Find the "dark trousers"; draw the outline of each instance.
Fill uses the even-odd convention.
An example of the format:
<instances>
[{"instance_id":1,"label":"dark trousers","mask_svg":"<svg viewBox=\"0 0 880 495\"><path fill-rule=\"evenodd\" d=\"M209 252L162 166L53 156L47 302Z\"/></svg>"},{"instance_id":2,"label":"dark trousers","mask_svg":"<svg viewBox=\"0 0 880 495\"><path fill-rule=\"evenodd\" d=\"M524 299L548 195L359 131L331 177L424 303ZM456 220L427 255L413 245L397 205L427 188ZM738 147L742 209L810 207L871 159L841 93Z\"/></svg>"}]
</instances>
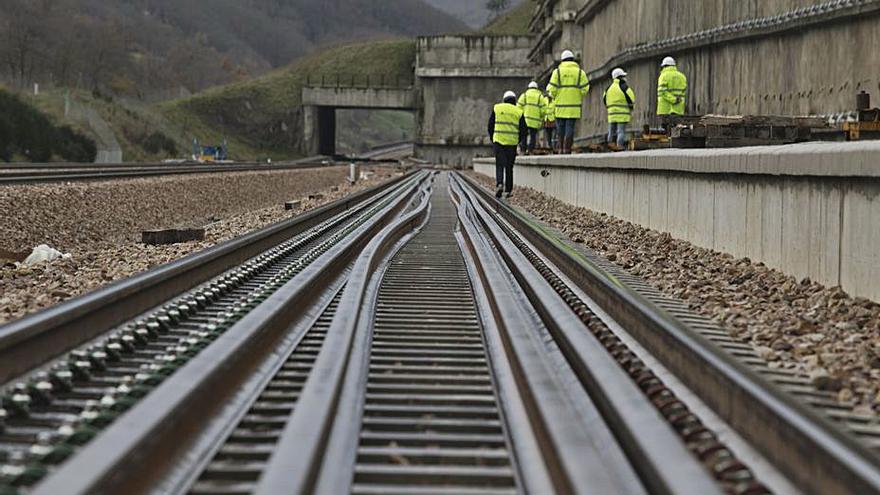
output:
<instances>
[{"instance_id":1,"label":"dark trousers","mask_svg":"<svg viewBox=\"0 0 880 495\"><path fill-rule=\"evenodd\" d=\"M540 129L528 127L528 136L527 147L526 149L530 152L534 151L536 147L537 143L538 131ZM526 143L523 143L525 148Z\"/></svg>"},{"instance_id":2,"label":"dark trousers","mask_svg":"<svg viewBox=\"0 0 880 495\"><path fill-rule=\"evenodd\" d=\"M548 148L554 149L555 147L554 137L555 129L554 127L545 127L544 130Z\"/></svg>"},{"instance_id":3,"label":"dark trousers","mask_svg":"<svg viewBox=\"0 0 880 495\"><path fill-rule=\"evenodd\" d=\"M513 169L516 157L516 146L504 146L496 143L494 147L496 162L496 196L500 197L501 195L497 190L497 186L504 185L504 192L511 192L513 188Z\"/></svg>"}]
</instances>

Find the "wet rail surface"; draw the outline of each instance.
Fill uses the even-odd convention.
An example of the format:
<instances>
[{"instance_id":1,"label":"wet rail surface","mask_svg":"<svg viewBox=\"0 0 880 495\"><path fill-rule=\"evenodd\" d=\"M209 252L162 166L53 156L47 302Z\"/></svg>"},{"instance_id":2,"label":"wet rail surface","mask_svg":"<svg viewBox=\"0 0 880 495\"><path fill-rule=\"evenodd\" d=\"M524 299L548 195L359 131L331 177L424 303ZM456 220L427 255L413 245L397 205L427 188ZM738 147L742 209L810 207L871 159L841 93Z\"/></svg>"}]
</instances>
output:
<instances>
[{"instance_id":1,"label":"wet rail surface","mask_svg":"<svg viewBox=\"0 0 880 495\"><path fill-rule=\"evenodd\" d=\"M54 363L4 387L4 417L0 419L0 488L10 493L123 493L146 492L210 494L283 493L439 494L586 493L620 494L727 493L753 495L799 491L807 493L874 493L880 474L875 454L784 398L784 394L723 358L721 351L670 322L612 278L602 279L601 269L578 262L514 212L459 175L423 172L290 238L281 245L178 297ZM731 388L708 394L700 381L691 390L665 384L668 373L650 368L655 361L665 364L691 388L694 375ZM777 436L815 449L794 455L784 446L753 440L744 430L765 431L769 423ZM702 422L693 395L731 424L723 436ZM654 339L668 335L661 352L674 344L676 362L644 354ZM724 443L736 430L752 448L745 450ZM753 407L760 413L753 418L739 415ZM774 407L788 416L770 416Z\"/></svg>"}]
</instances>

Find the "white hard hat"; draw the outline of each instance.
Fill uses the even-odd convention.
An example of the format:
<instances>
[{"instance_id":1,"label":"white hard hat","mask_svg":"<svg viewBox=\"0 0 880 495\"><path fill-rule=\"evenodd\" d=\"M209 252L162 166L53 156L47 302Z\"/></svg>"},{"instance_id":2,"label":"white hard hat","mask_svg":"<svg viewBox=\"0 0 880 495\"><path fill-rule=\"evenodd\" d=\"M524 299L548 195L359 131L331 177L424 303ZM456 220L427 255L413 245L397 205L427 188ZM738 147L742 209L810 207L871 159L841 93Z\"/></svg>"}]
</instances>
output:
<instances>
[{"instance_id":1,"label":"white hard hat","mask_svg":"<svg viewBox=\"0 0 880 495\"><path fill-rule=\"evenodd\" d=\"M561 55L561 60L573 59L574 55L572 51L568 50L564 50Z\"/></svg>"},{"instance_id":2,"label":"white hard hat","mask_svg":"<svg viewBox=\"0 0 880 495\"><path fill-rule=\"evenodd\" d=\"M616 79L620 77L624 77L628 75L627 74L622 68L615 68L612 72L612 78Z\"/></svg>"},{"instance_id":3,"label":"white hard hat","mask_svg":"<svg viewBox=\"0 0 880 495\"><path fill-rule=\"evenodd\" d=\"M537 89L538 87L538 83L534 81L533 81L529 83L528 87L531 89Z\"/></svg>"},{"instance_id":4,"label":"white hard hat","mask_svg":"<svg viewBox=\"0 0 880 495\"><path fill-rule=\"evenodd\" d=\"M506 91L504 95L503 100L506 100L511 98L516 99L516 93L512 91Z\"/></svg>"},{"instance_id":5,"label":"white hard hat","mask_svg":"<svg viewBox=\"0 0 880 495\"><path fill-rule=\"evenodd\" d=\"M675 66L676 62L674 58L669 56L668 56L663 59L663 60L661 64L661 67L671 66Z\"/></svg>"}]
</instances>

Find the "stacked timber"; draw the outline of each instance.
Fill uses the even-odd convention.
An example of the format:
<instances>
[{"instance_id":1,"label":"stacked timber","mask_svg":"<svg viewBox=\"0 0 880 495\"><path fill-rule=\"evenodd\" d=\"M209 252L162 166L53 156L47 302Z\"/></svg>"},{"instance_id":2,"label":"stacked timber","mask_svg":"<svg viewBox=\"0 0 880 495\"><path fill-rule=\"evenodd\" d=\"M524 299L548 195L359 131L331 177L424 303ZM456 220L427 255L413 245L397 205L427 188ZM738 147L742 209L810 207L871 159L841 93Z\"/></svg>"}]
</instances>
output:
<instances>
[{"instance_id":1,"label":"stacked timber","mask_svg":"<svg viewBox=\"0 0 880 495\"><path fill-rule=\"evenodd\" d=\"M746 116L706 115L699 117L686 116L673 118L671 130L671 146L675 148L717 148L788 144L812 140L812 129L828 127L822 118L814 117Z\"/></svg>"}]
</instances>

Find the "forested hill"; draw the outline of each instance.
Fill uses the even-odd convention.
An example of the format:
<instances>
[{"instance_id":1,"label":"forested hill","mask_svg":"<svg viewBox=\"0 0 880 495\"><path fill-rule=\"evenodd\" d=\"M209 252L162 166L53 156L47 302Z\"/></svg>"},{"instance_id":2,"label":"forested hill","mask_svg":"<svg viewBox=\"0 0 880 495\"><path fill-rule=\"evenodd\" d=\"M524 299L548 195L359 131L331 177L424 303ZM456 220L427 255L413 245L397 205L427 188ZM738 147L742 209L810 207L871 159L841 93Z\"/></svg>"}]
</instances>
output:
<instances>
[{"instance_id":1,"label":"forested hill","mask_svg":"<svg viewBox=\"0 0 880 495\"><path fill-rule=\"evenodd\" d=\"M419 0L4 0L0 4L0 78L10 84L25 87L35 82L140 96L185 88L190 91L244 79L287 64L313 51L319 46L360 39L467 31L467 25Z\"/></svg>"}]
</instances>

